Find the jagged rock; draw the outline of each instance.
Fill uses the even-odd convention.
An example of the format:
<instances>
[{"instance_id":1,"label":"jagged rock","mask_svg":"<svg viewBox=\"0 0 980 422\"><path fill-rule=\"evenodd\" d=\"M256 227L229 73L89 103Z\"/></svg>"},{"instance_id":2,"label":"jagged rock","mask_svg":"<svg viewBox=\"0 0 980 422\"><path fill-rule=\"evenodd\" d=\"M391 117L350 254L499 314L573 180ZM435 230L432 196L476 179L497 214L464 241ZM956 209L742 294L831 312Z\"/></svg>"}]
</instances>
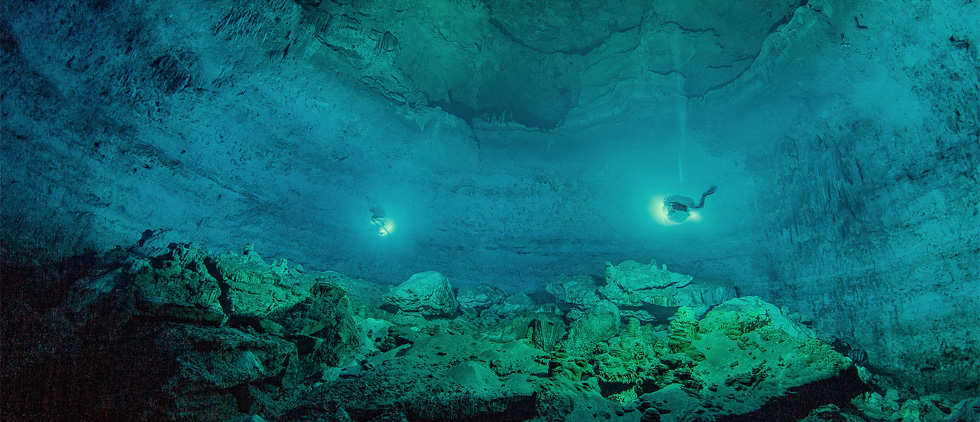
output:
<instances>
[{"instance_id":1,"label":"jagged rock","mask_svg":"<svg viewBox=\"0 0 980 422\"><path fill-rule=\"evenodd\" d=\"M531 340L533 345L538 348L545 351L550 351L554 349L555 345L563 339L567 332L567 327L564 321L558 316L554 314L544 313L536 314L531 326L532 330Z\"/></svg>"},{"instance_id":2,"label":"jagged rock","mask_svg":"<svg viewBox=\"0 0 980 422\"><path fill-rule=\"evenodd\" d=\"M563 275L558 277L546 285L546 291L552 294L562 309L566 311L569 318L574 320L583 316L585 312L593 307L602 300L598 293L598 287L591 276L567 276Z\"/></svg>"},{"instance_id":3,"label":"jagged rock","mask_svg":"<svg viewBox=\"0 0 980 422\"><path fill-rule=\"evenodd\" d=\"M671 319L668 326L670 335L668 345L671 352L676 353L681 352L687 349L696 337L697 333L698 321L693 309L686 307L680 307Z\"/></svg>"},{"instance_id":4,"label":"jagged rock","mask_svg":"<svg viewBox=\"0 0 980 422\"><path fill-rule=\"evenodd\" d=\"M162 334L156 341L157 352L164 357L176 352L179 365L169 379L166 388L175 399L176 409L169 415L184 420L212 420L220 415L227 418L236 414L243 408L248 410L257 398L247 392L250 385L269 384L279 387L292 387L297 380L296 355L296 346L282 338L268 335L253 335L229 328L209 329L185 325L176 326Z\"/></svg>"},{"instance_id":5,"label":"jagged rock","mask_svg":"<svg viewBox=\"0 0 980 422\"><path fill-rule=\"evenodd\" d=\"M392 325L389 321L371 318L366 318L356 324L362 336L362 343L369 352L378 351L386 351L392 349L394 346L393 340L389 334L389 330Z\"/></svg>"},{"instance_id":6,"label":"jagged rock","mask_svg":"<svg viewBox=\"0 0 980 422\"><path fill-rule=\"evenodd\" d=\"M607 260L605 276L606 282L617 286L628 293L633 292L658 288L664 288L669 286L682 287L694 280L692 276L675 273L666 270L666 265L658 268L654 260L649 264L642 264L632 260L628 260L614 266Z\"/></svg>"},{"instance_id":7,"label":"jagged rock","mask_svg":"<svg viewBox=\"0 0 980 422\"><path fill-rule=\"evenodd\" d=\"M266 422L266 419L265 419L258 415L247 415L249 416L244 416L240 418L237 418L229 420L228 422Z\"/></svg>"},{"instance_id":8,"label":"jagged rock","mask_svg":"<svg viewBox=\"0 0 980 422\"><path fill-rule=\"evenodd\" d=\"M620 326L620 316L618 308L611 303L603 301L599 303L581 318L572 322L568 337L562 344L571 356L584 356L594 353L599 344L612 338L618 334Z\"/></svg>"},{"instance_id":9,"label":"jagged rock","mask_svg":"<svg viewBox=\"0 0 980 422\"><path fill-rule=\"evenodd\" d=\"M507 297L503 302L491 306L486 313L499 320L508 319L525 312L532 312L536 310L538 306L535 301L524 293L518 293Z\"/></svg>"},{"instance_id":10,"label":"jagged rock","mask_svg":"<svg viewBox=\"0 0 980 422\"><path fill-rule=\"evenodd\" d=\"M620 336L609 341L615 354L629 361L640 363L646 362L658 355L666 354L666 343L665 338L658 337L655 333L651 324L643 324L638 320L634 318L626 318L626 325L621 331ZM665 336L665 333L661 332L660 336Z\"/></svg>"},{"instance_id":11,"label":"jagged rock","mask_svg":"<svg viewBox=\"0 0 980 422\"><path fill-rule=\"evenodd\" d=\"M140 309L150 313L158 313L163 317L187 321L198 320L204 324L224 323L225 316L219 301L221 290L218 280L208 271L210 257L196 245L175 244L170 246L168 251L151 259L139 258L134 260L127 273L132 274L132 283Z\"/></svg>"},{"instance_id":12,"label":"jagged rock","mask_svg":"<svg viewBox=\"0 0 980 422\"><path fill-rule=\"evenodd\" d=\"M382 300L396 306L400 311L427 316L438 316L447 317L452 315L457 311L459 304L446 277L440 273L433 271L429 271L415 274L408 280L400 285L392 288L390 292L383 296Z\"/></svg>"},{"instance_id":13,"label":"jagged rock","mask_svg":"<svg viewBox=\"0 0 980 422\"><path fill-rule=\"evenodd\" d=\"M695 361L691 375L699 384L696 392L705 406L722 415L756 415L761 419L773 419L775 414L780 414L779 420L795 420L806 416L812 408L806 407L826 403L845 404L863 391L863 385L850 361L827 344L820 341L813 331L793 321L774 306L756 297L745 297L730 300L709 311L702 320L698 321L696 334L684 340L675 340L682 335L686 337L692 334L689 322L678 322L672 333L671 347L675 350L680 349ZM791 388L795 391L794 395L784 397Z\"/></svg>"},{"instance_id":14,"label":"jagged rock","mask_svg":"<svg viewBox=\"0 0 980 422\"><path fill-rule=\"evenodd\" d=\"M294 408L285 413L280 420L285 422L316 421L341 422L353 422L353 420L345 410L342 404L337 402L336 401L319 401Z\"/></svg>"},{"instance_id":15,"label":"jagged rock","mask_svg":"<svg viewBox=\"0 0 980 422\"><path fill-rule=\"evenodd\" d=\"M318 282L311 287L307 298L288 309L280 310L268 317L282 326L288 337L302 346L299 355L304 371L321 371L327 366L337 366L349 360L360 346L361 335L350 314L346 291L339 286L326 282Z\"/></svg>"},{"instance_id":16,"label":"jagged rock","mask_svg":"<svg viewBox=\"0 0 980 422\"><path fill-rule=\"evenodd\" d=\"M798 421L799 422L823 422L827 421L844 422L865 422L866 419L842 411L840 407L833 404L829 404L814 409L808 416Z\"/></svg>"},{"instance_id":17,"label":"jagged rock","mask_svg":"<svg viewBox=\"0 0 980 422\"><path fill-rule=\"evenodd\" d=\"M464 314L471 316L478 316L483 310L487 309L496 304L503 302L507 297L506 293L502 290L494 286L486 285L469 285L461 286L457 291L456 296L459 303L460 309Z\"/></svg>"},{"instance_id":18,"label":"jagged rock","mask_svg":"<svg viewBox=\"0 0 980 422\"><path fill-rule=\"evenodd\" d=\"M938 421L957 420L954 418L950 418L953 409L957 404L943 397L934 394L907 400L903 403L898 413L899 421ZM980 411L974 407L971 416L976 416ZM971 412L963 412L962 414L969 415ZM976 405L976 399L973 404Z\"/></svg>"},{"instance_id":19,"label":"jagged rock","mask_svg":"<svg viewBox=\"0 0 980 422\"><path fill-rule=\"evenodd\" d=\"M251 246L247 246L242 256L232 252L217 256L216 266L227 285L228 304L231 313L261 316L266 316L277 311L289 308L308 297L308 291L302 287L310 284L303 275L289 268L284 259L270 265L264 262Z\"/></svg>"},{"instance_id":20,"label":"jagged rock","mask_svg":"<svg viewBox=\"0 0 980 422\"><path fill-rule=\"evenodd\" d=\"M548 377L555 378L561 377L569 381L578 382L590 376L594 375L593 369L586 359L582 358L572 357L571 358L550 360L548 366Z\"/></svg>"},{"instance_id":21,"label":"jagged rock","mask_svg":"<svg viewBox=\"0 0 980 422\"><path fill-rule=\"evenodd\" d=\"M528 420L535 416L535 393L546 380L532 374L543 374L547 371L543 360L545 353L520 342L498 343L450 333L440 333L433 336L420 339L416 343L370 357L361 365L362 371L358 377L340 378L321 384L308 393L309 398L330 397L342 403L349 414L379 413L383 409L401 408L409 420L456 420L474 418L516 420Z\"/></svg>"},{"instance_id":22,"label":"jagged rock","mask_svg":"<svg viewBox=\"0 0 980 422\"><path fill-rule=\"evenodd\" d=\"M515 315L481 331L467 319L428 318L420 313L390 313L376 308L378 292L374 287L359 289L370 297L353 300L344 285L355 289L357 284L335 274L295 274L283 279L301 283L304 300L265 314L206 314L199 288L208 275L220 271L212 258L198 249L178 246L150 261L124 252L113 258L129 264L99 266L99 273L76 283L60 304L43 313L33 309L34 303L4 297L4 333L13 321L34 325L10 331L49 344L45 347L2 344L6 358L13 357L14 366L0 369L5 385L19 386L3 397L20 409L31 406L22 392L49 391L52 385L71 386L41 395L34 408L40 410L48 403L82 411L56 414L63 421L72 413L85 420L101 415L114 420L229 420L260 417L266 420L370 420L388 416L410 420L606 420L614 422L645 420L787 420L806 417L819 403L845 404L861 384L849 362L794 317L757 298L733 299L715 307L700 320L691 308L680 307L667 327L657 327L623 315L612 302L600 301L572 323L564 340L565 322L556 304L536 305L525 295L512 295ZM888 416L932 418L954 406L939 397L906 400ZM483 311L488 321L503 314L492 311L507 301ZM814 416L843 415L829 406ZM351 301L358 303L359 316L351 316ZM891 393L884 401L898 403ZM443 277L437 285L449 289Z\"/></svg>"},{"instance_id":23,"label":"jagged rock","mask_svg":"<svg viewBox=\"0 0 980 422\"><path fill-rule=\"evenodd\" d=\"M605 397L615 392L619 392L632 387L638 376L637 371L638 367L633 362L625 361L608 353L604 353L595 357L595 370Z\"/></svg>"},{"instance_id":24,"label":"jagged rock","mask_svg":"<svg viewBox=\"0 0 980 422\"><path fill-rule=\"evenodd\" d=\"M702 281L694 282L693 277L668 271L665 266L658 268L653 260L650 265L640 264L634 261L625 261L616 267L607 262L606 275L606 284L598 289L601 296L619 307L622 315L634 317L644 322L661 322L673 312L673 308L684 306L693 308L698 315L702 315L711 307L736 296L734 288L728 283Z\"/></svg>"},{"instance_id":25,"label":"jagged rock","mask_svg":"<svg viewBox=\"0 0 980 422\"><path fill-rule=\"evenodd\" d=\"M504 343L526 338L529 333L530 327L534 320L531 315L524 314L512 318L484 330L481 334L481 338L493 341L500 343Z\"/></svg>"},{"instance_id":26,"label":"jagged rock","mask_svg":"<svg viewBox=\"0 0 980 422\"><path fill-rule=\"evenodd\" d=\"M136 309L164 320L204 325L222 326L228 318L219 308L213 307L207 307L197 304L176 302L158 297L146 297L140 299L136 304Z\"/></svg>"},{"instance_id":27,"label":"jagged rock","mask_svg":"<svg viewBox=\"0 0 980 422\"><path fill-rule=\"evenodd\" d=\"M961 401L952 408L950 414L944 420L944 422L954 422L974 420L980 420L980 398L969 398Z\"/></svg>"}]
</instances>

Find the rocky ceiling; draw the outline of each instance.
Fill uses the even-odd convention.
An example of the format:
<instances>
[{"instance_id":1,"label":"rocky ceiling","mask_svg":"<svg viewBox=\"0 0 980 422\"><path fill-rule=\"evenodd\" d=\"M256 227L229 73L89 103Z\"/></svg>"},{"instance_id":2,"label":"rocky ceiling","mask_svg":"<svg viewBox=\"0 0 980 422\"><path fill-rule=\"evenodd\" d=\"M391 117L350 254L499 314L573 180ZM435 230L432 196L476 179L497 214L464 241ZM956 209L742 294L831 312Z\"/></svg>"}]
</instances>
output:
<instances>
[{"instance_id":1,"label":"rocky ceiling","mask_svg":"<svg viewBox=\"0 0 980 422\"><path fill-rule=\"evenodd\" d=\"M338 52L362 81L396 102L439 107L470 122L474 119L515 121L527 126L548 129L561 125L572 108L586 108L608 91L589 87L613 87L621 80L637 78L661 78L672 73L683 77L667 94L683 93L686 97L697 97L733 81L751 65L768 33L789 21L800 0L730 2L722 0L704 0L687 2L624 0L618 1L586 0L574 2L531 2L512 0L375 1L311 1L303 2L303 17L320 42ZM614 50L616 63L610 66L610 50ZM623 53L628 53L629 63L621 63Z\"/></svg>"}]
</instances>

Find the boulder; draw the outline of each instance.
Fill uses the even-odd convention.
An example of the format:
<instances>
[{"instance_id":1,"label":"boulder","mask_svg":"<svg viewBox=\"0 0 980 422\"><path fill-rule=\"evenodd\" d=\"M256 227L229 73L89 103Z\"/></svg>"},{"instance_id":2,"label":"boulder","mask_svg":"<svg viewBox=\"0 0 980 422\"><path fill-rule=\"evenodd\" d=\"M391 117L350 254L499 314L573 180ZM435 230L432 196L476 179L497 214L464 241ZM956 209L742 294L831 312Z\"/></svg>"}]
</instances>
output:
<instances>
[{"instance_id":1,"label":"boulder","mask_svg":"<svg viewBox=\"0 0 980 422\"><path fill-rule=\"evenodd\" d=\"M640 407L644 409L642 421L677 422L697 422L715 420L709 414L697 396L694 395L679 384L671 384L657 391L640 397Z\"/></svg>"},{"instance_id":2,"label":"boulder","mask_svg":"<svg viewBox=\"0 0 980 422\"><path fill-rule=\"evenodd\" d=\"M813 405L830 403L845 406L856 396L864 392L865 388L850 360L819 339L813 331L783 314L779 308L756 297L744 297L730 300L712 309L697 323L695 332L689 320L672 332L671 349L680 349L695 360L690 376L698 382L697 394L706 408L716 409L719 417L729 415L752 415L759 420L796 420L807 416ZM675 340L682 332L687 341Z\"/></svg>"},{"instance_id":3,"label":"boulder","mask_svg":"<svg viewBox=\"0 0 980 422\"><path fill-rule=\"evenodd\" d=\"M558 315L546 313L538 313L535 317L531 324L532 332L531 339L533 345L537 348L545 351L549 351L553 350L556 344L564 338L567 332L567 326L563 320Z\"/></svg>"},{"instance_id":4,"label":"boulder","mask_svg":"<svg viewBox=\"0 0 980 422\"><path fill-rule=\"evenodd\" d=\"M666 264L659 268L652 259L650 264L642 264L632 260L628 260L614 266L607 260L606 265L605 277L607 284L613 284L628 292L658 288L664 288L669 286L682 287L693 280L692 276L666 271Z\"/></svg>"},{"instance_id":5,"label":"boulder","mask_svg":"<svg viewBox=\"0 0 980 422\"><path fill-rule=\"evenodd\" d=\"M362 335L350 314L349 303L344 289L334 284L326 282L319 282L311 287L307 298L288 309L284 309L269 315L271 319L283 327L287 338L297 343L300 347L299 358L303 364L302 370L306 372L320 371L329 366L338 366L350 360L361 345Z\"/></svg>"},{"instance_id":6,"label":"boulder","mask_svg":"<svg viewBox=\"0 0 980 422\"><path fill-rule=\"evenodd\" d=\"M602 301L589 311L583 317L572 322L568 337L563 343L566 350L571 356L585 356L594 354L599 344L604 342L619 334L620 322L620 316L618 308L610 302Z\"/></svg>"},{"instance_id":7,"label":"boulder","mask_svg":"<svg viewBox=\"0 0 980 422\"><path fill-rule=\"evenodd\" d=\"M137 301L137 306L142 312L158 315L165 318L190 322L197 321L204 324L222 324L225 319L225 314L219 302L221 291L218 280L209 272L210 258L197 244L172 244L166 251L155 257L134 259L128 271L132 278L132 285Z\"/></svg>"},{"instance_id":8,"label":"boulder","mask_svg":"<svg viewBox=\"0 0 980 422\"><path fill-rule=\"evenodd\" d=\"M384 320L372 318L366 318L356 324L361 334L364 347L368 352L385 351L392 349L394 346L394 341L390 335L391 322Z\"/></svg>"},{"instance_id":9,"label":"boulder","mask_svg":"<svg viewBox=\"0 0 980 422\"><path fill-rule=\"evenodd\" d=\"M589 309L602 300L598 293L598 287L591 276L569 276L563 275L556 278L546 286L546 291L554 296L558 305L566 312L569 318L574 319L580 318Z\"/></svg>"},{"instance_id":10,"label":"boulder","mask_svg":"<svg viewBox=\"0 0 980 422\"><path fill-rule=\"evenodd\" d=\"M464 314L473 317L478 316L482 311L487 309L494 305L502 302L507 298L507 294L502 290L494 286L481 284L482 285L468 285L462 286L458 289L456 294L460 309Z\"/></svg>"},{"instance_id":11,"label":"boulder","mask_svg":"<svg viewBox=\"0 0 980 422\"><path fill-rule=\"evenodd\" d=\"M498 320L512 318L524 312L532 312L538 309L538 306L532 298L523 293L518 293L508 297L500 303L493 305L488 312L491 316L497 318Z\"/></svg>"},{"instance_id":12,"label":"boulder","mask_svg":"<svg viewBox=\"0 0 980 422\"><path fill-rule=\"evenodd\" d=\"M506 320L493 326L484 329L479 338L501 343L524 339L528 336L531 325L534 321L533 317L527 314L523 314Z\"/></svg>"},{"instance_id":13,"label":"boulder","mask_svg":"<svg viewBox=\"0 0 980 422\"><path fill-rule=\"evenodd\" d=\"M258 316L266 316L277 311L287 309L302 301L308 296L308 291L302 287L310 285L309 277L294 269L289 269L286 260L280 260L271 264L267 263L248 245L242 255L231 252L216 257L216 266L227 286L228 305L231 313Z\"/></svg>"},{"instance_id":14,"label":"boulder","mask_svg":"<svg viewBox=\"0 0 980 422\"><path fill-rule=\"evenodd\" d=\"M683 306L692 308L697 315L703 315L710 307L737 296L734 288L730 283L702 280L694 281L693 277L668 271L665 266L658 268L653 260L650 264L640 264L634 261L625 261L617 266L606 263L606 284L597 290L600 296L618 306L623 316L632 317L645 322L664 322L665 318L673 313L674 308Z\"/></svg>"},{"instance_id":15,"label":"boulder","mask_svg":"<svg viewBox=\"0 0 980 422\"><path fill-rule=\"evenodd\" d=\"M448 317L456 313L459 304L446 277L440 273L433 271L428 271L415 274L407 281L393 288L386 294L382 296L382 300L397 307L402 312L418 314L424 316Z\"/></svg>"}]
</instances>

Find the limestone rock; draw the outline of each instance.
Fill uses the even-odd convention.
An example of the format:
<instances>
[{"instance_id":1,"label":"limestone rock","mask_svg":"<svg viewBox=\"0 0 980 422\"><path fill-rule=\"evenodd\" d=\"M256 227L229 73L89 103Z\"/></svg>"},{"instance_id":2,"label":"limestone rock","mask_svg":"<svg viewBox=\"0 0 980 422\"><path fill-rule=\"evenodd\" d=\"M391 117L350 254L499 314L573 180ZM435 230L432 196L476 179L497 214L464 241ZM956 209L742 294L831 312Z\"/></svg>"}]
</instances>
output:
<instances>
[{"instance_id":1,"label":"limestone rock","mask_svg":"<svg viewBox=\"0 0 980 422\"><path fill-rule=\"evenodd\" d=\"M694 395L686 390L679 384L672 384L652 393L640 397L640 408L644 409L643 420L651 420L663 422L697 422L713 420L701 401Z\"/></svg>"},{"instance_id":2,"label":"limestone rock","mask_svg":"<svg viewBox=\"0 0 980 422\"><path fill-rule=\"evenodd\" d=\"M462 286L458 289L456 294L460 309L464 314L472 316L478 316L482 311L487 309L496 304L503 302L507 297L506 293L502 290L494 286L480 284L482 285L468 285Z\"/></svg>"},{"instance_id":3,"label":"limestone rock","mask_svg":"<svg viewBox=\"0 0 980 422\"><path fill-rule=\"evenodd\" d=\"M564 338L567 332L567 327L564 321L557 315L545 313L536 314L531 326L532 330L531 340L535 347L545 351L550 351L554 348L556 344Z\"/></svg>"},{"instance_id":4,"label":"limestone rock","mask_svg":"<svg viewBox=\"0 0 980 422\"><path fill-rule=\"evenodd\" d=\"M357 323L357 326L362 336L361 342L368 351L386 351L394 348L394 342L389 333L392 323L384 320L371 318L367 318Z\"/></svg>"},{"instance_id":5,"label":"limestone rock","mask_svg":"<svg viewBox=\"0 0 980 422\"><path fill-rule=\"evenodd\" d=\"M485 329L481 334L481 338L497 342L502 343L523 339L528 336L531 325L535 319L530 315L525 314L507 319L500 323Z\"/></svg>"},{"instance_id":6,"label":"limestone rock","mask_svg":"<svg viewBox=\"0 0 980 422\"><path fill-rule=\"evenodd\" d=\"M573 356L586 356L594 353L599 344L614 337L618 334L620 326L620 316L618 308L611 303L603 301L599 303L581 318L572 322L568 337L563 344L568 353Z\"/></svg>"},{"instance_id":7,"label":"limestone rock","mask_svg":"<svg viewBox=\"0 0 980 422\"><path fill-rule=\"evenodd\" d=\"M450 333L440 333L406 346L370 357L361 366L363 370L359 376L333 379L318 386L308 393L308 400L321 400L326 396L343 403L349 414L370 412L378 415L382 409L399 408L411 420L449 420L482 419L527 420L534 418L536 402L535 393L545 380L532 374L546 374L547 368L544 359L545 353L520 342L498 343Z\"/></svg>"},{"instance_id":8,"label":"limestone rock","mask_svg":"<svg viewBox=\"0 0 980 422\"><path fill-rule=\"evenodd\" d=\"M447 317L452 315L459 309L459 304L446 277L440 273L433 271L428 271L415 274L407 281L391 289L392 290L381 298L386 302L396 306L403 312L419 314L425 316L436 316Z\"/></svg>"},{"instance_id":9,"label":"limestone rock","mask_svg":"<svg viewBox=\"0 0 980 422\"><path fill-rule=\"evenodd\" d=\"M556 304L538 305L520 293L483 311L480 319L496 323L484 329L468 318L430 318L414 312L391 313L378 308L379 291L336 274L301 274L284 265L272 265L305 293L301 301L265 314L208 314L198 281L220 272L214 258L196 248L176 246L157 258L147 259L120 251L111 258L137 266L133 273L124 266L106 265L90 278L79 280L54 308L39 312L25 295L3 299L3 329L20 335L0 345L13 363L0 370L0 381L17 388L4 389L4 400L31 415L57 407L84 411L56 414L56 420L108 418L114 420L362 420L468 420L604 420L609 422L727 420L820 420L826 416L848 418L841 410L864 387L850 363L801 323L803 319L753 297L730 300L715 307L699 320L694 308L680 307L669 324L657 326L623 314L613 302L600 300L571 322L566 338L566 322ZM934 396L900 400L895 392L884 397L869 395L854 408L879 410L875 419L938 420L945 415L970 415L971 407ZM436 285L446 292L449 284L439 275ZM348 287L367 297L352 298ZM213 281L226 292L220 276Z\"/></svg>"},{"instance_id":10,"label":"limestone rock","mask_svg":"<svg viewBox=\"0 0 980 422\"><path fill-rule=\"evenodd\" d=\"M204 325L220 326L225 323L228 318L219 307L213 306L206 307L199 304L192 304L179 302L175 302L157 297L142 298L136 303L136 308L141 311L167 321L181 322Z\"/></svg>"},{"instance_id":11,"label":"limestone rock","mask_svg":"<svg viewBox=\"0 0 980 422\"><path fill-rule=\"evenodd\" d=\"M232 252L217 256L216 266L228 287L228 300L231 313L261 316L266 316L277 311L289 308L305 299L309 294L302 286L309 284L304 276L295 269L290 269L284 259L270 265L264 262L260 256L249 245L242 256Z\"/></svg>"},{"instance_id":12,"label":"limestone rock","mask_svg":"<svg viewBox=\"0 0 980 422\"><path fill-rule=\"evenodd\" d=\"M605 276L607 284L612 284L627 292L632 292L657 288L664 288L669 286L682 287L692 281L693 277L668 271L665 266L658 268L654 260L649 264L641 264L635 261L628 260L614 266L607 260Z\"/></svg>"},{"instance_id":13,"label":"limestone rock","mask_svg":"<svg viewBox=\"0 0 980 422\"><path fill-rule=\"evenodd\" d=\"M219 325L224 322L224 313L218 299L222 293L217 279L208 271L209 257L197 244L174 244L164 253L150 259L136 259L132 264L129 271L140 308L149 313L157 313L165 317L188 321L198 320L204 323L215 323Z\"/></svg>"},{"instance_id":14,"label":"limestone rock","mask_svg":"<svg viewBox=\"0 0 980 422\"><path fill-rule=\"evenodd\" d=\"M813 410L807 417L799 420L798 422L822 422L827 421L854 422L865 422L866 419L842 411L840 407L836 405L831 404L829 405L825 405Z\"/></svg>"},{"instance_id":15,"label":"limestone rock","mask_svg":"<svg viewBox=\"0 0 980 422\"><path fill-rule=\"evenodd\" d=\"M849 359L837 352L829 345L818 340L815 333L784 315L778 308L755 297L745 297L730 300L709 311L697 325L697 330L685 352L696 360L692 375L703 384L697 393L705 405L725 414L745 415L755 412L764 420L769 413L808 410L799 401L844 404L862 392L863 385ZM784 396L790 388L797 392L792 396ZM803 418L807 413L799 413L796 418Z\"/></svg>"},{"instance_id":16,"label":"limestone rock","mask_svg":"<svg viewBox=\"0 0 980 422\"><path fill-rule=\"evenodd\" d=\"M322 370L327 366L336 366L344 363L350 359L361 345L361 336L351 316L345 289L331 283L321 282L311 287L307 298L288 309L282 309L268 316L283 327L288 338L302 345L299 355L306 371L315 371Z\"/></svg>"},{"instance_id":17,"label":"limestone rock","mask_svg":"<svg viewBox=\"0 0 980 422\"><path fill-rule=\"evenodd\" d=\"M980 420L980 398L969 398L961 401L954 406L951 410L950 415L945 418L944 422L975 420Z\"/></svg>"},{"instance_id":18,"label":"limestone rock","mask_svg":"<svg viewBox=\"0 0 980 422\"><path fill-rule=\"evenodd\" d=\"M488 313L498 319L503 319L512 318L524 312L532 312L536 310L538 306L533 299L523 293L519 293L509 296L502 302L494 305L490 308Z\"/></svg>"},{"instance_id":19,"label":"limestone rock","mask_svg":"<svg viewBox=\"0 0 980 422\"><path fill-rule=\"evenodd\" d=\"M658 268L654 262L648 265L630 261L626 261L616 266L606 263L606 285L598 290L602 297L617 305L624 316L630 316L646 322L661 322L672 313L672 308L683 306L693 308L698 315L702 315L712 306L736 296L733 286L729 283L702 281L695 282L693 277L668 271L665 266Z\"/></svg>"},{"instance_id":20,"label":"limestone rock","mask_svg":"<svg viewBox=\"0 0 980 422\"><path fill-rule=\"evenodd\" d=\"M669 340L669 347L672 352L681 352L687 349L695 338L696 340L698 329L698 321L692 308L685 307L681 307L671 319L669 326L670 337Z\"/></svg>"},{"instance_id":21,"label":"limestone rock","mask_svg":"<svg viewBox=\"0 0 980 422\"><path fill-rule=\"evenodd\" d=\"M580 316L588 309L596 305L601 300L597 290L598 288L591 276L560 276L546 285L546 291L552 294L563 307L570 309L570 317L575 318Z\"/></svg>"}]
</instances>

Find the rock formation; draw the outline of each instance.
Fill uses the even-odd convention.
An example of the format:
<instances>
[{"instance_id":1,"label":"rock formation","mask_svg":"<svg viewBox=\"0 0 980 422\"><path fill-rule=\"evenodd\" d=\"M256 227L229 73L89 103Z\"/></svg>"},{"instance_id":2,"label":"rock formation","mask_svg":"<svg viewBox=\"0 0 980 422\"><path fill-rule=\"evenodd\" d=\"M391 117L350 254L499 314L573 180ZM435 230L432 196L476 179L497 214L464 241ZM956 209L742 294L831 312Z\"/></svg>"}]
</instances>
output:
<instances>
[{"instance_id":1,"label":"rock formation","mask_svg":"<svg viewBox=\"0 0 980 422\"><path fill-rule=\"evenodd\" d=\"M385 286L331 272L306 272L281 260L269 265L249 246L243 254L212 255L193 243L139 246L83 257L52 269L3 267L13 281L3 297L3 414L13 420L193 420L368 421L406 420L623 421L764 420L936 420L976 417L976 400L956 403L937 395L901 401L897 392L866 384L868 371L834 349L796 316L754 297L736 297L714 305L701 316L689 306L678 306L665 322L648 322L623 313L613 301L601 299L579 316L548 303L525 303L520 310L495 314L493 307L505 303L497 290L466 287L462 303L482 303L483 312L454 313L460 300L439 272L419 273L398 286ZM610 269L610 279L634 288L669 287L672 282L643 281L644 276L690 283L691 277L629 262ZM58 297L31 297L38 285L57 286ZM584 278L564 277L554 287ZM585 296L597 298L608 284Z\"/></svg>"}]
</instances>

